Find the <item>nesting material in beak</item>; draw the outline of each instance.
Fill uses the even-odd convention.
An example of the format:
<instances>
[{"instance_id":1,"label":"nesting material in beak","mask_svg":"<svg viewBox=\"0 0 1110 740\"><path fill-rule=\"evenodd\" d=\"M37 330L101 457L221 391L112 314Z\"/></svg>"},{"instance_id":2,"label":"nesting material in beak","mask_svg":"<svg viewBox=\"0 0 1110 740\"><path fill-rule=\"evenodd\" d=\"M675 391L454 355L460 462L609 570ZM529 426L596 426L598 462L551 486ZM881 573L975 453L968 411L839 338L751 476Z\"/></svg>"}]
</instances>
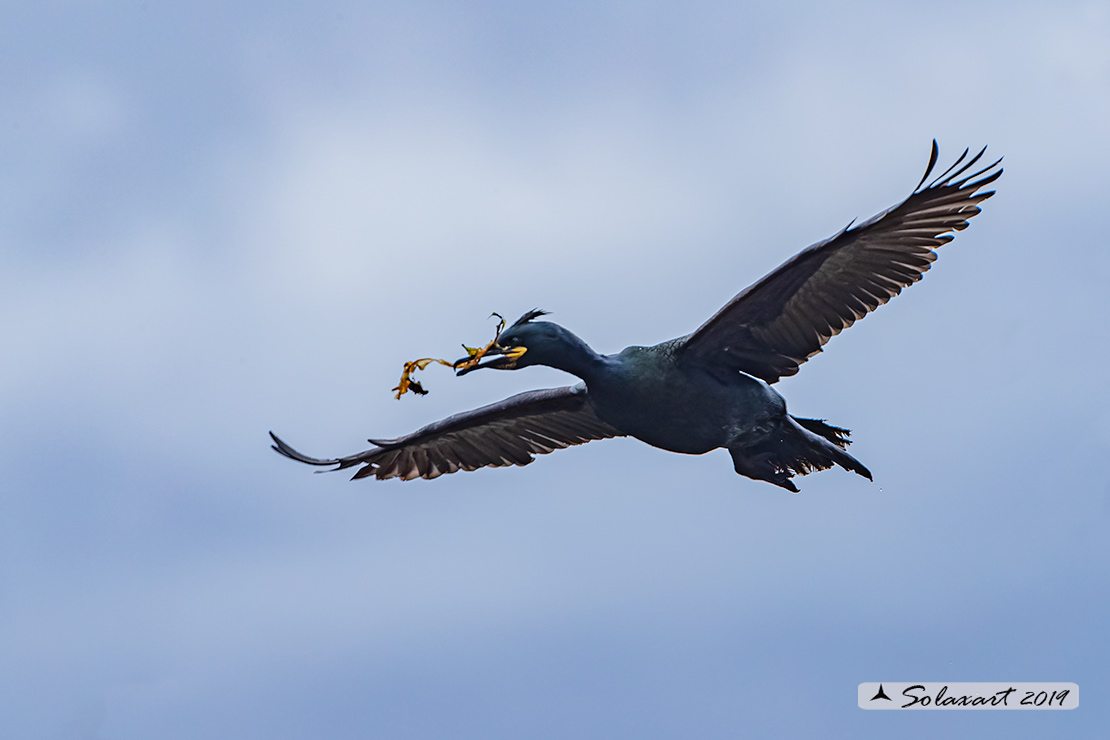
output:
<instances>
[{"instance_id":1,"label":"nesting material in beak","mask_svg":"<svg viewBox=\"0 0 1110 740\"><path fill-rule=\"evenodd\" d=\"M505 320L500 314L492 313L491 317L495 316L499 319L494 338L482 348L463 346L467 353L467 357L454 362L436 358L424 358L405 363L399 384L392 389L395 393L395 399L400 399L406 392L411 391L418 395L428 395L424 387L410 376L416 371L425 369L428 365L436 363L455 368L458 376L478 367L493 367L492 363L479 365L482 358L489 354L499 354L511 358L512 365L504 369L510 369L525 348L513 348L508 353L496 343L506 324ZM511 352L520 349L519 353L512 356ZM498 361L507 361L500 357Z\"/></svg>"},{"instance_id":2,"label":"nesting material in beak","mask_svg":"<svg viewBox=\"0 0 1110 740\"><path fill-rule=\"evenodd\" d=\"M494 358L480 363L475 359L460 360L456 365L456 376L462 376L474 370L483 368L509 370L515 369L519 359L527 351L527 347L505 347L495 346L487 350L483 356L495 356Z\"/></svg>"}]
</instances>

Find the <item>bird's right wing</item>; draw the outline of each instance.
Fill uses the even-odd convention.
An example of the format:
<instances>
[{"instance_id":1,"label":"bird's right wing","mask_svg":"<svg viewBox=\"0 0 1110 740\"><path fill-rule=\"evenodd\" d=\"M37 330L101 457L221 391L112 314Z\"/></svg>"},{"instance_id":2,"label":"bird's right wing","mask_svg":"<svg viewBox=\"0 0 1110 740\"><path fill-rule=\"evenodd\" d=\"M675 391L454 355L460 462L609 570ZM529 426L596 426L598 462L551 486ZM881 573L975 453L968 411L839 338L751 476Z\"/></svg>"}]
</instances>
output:
<instances>
[{"instance_id":1,"label":"bird's right wing","mask_svg":"<svg viewBox=\"0 0 1110 740\"><path fill-rule=\"evenodd\" d=\"M364 465L352 478L375 476L379 479L398 477L406 481L418 477L429 479L461 470L529 464L536 455L598 439L617 437L624 434L597 418L584 385L525 392L496 403L452 416L429 425L409 435L393 440L368 440L377 447L345 458L319 459L306 456L292 448L271 432L275 450L286 457L311 465L336 466L334 470Z\"/></svg>"},{"instance_id":2,"label":"bird's right wing","mask_svg":"<svg viewBox=\"0 0 1110 740\"><path fill-rule=\"evenodd\" d=\"M735 297L680 345L680 357L757 376L769 383L796 373L800 365L817 353L829 339L921 278L936 258L936 249L953 238L952 232L966 228L969 219L980 212L979 204L993 195L993 191L979 192L1000 177L999 161L977 170L973 169L986 150L967 160L968 150L948 170L926 185L937 161L938 151L934 140L928 167L918 187L905 201L859 225L846 228L830 238L807 248Z\"/></svg>"}]
</instances>

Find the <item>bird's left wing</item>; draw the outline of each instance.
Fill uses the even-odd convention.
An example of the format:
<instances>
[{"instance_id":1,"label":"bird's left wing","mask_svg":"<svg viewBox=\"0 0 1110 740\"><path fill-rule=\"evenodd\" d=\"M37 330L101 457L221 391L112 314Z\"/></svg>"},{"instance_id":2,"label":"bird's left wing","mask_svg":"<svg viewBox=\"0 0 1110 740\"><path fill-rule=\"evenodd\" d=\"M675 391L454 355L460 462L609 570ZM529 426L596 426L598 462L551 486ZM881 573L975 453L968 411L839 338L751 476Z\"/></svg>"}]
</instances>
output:
<instances>
[{"instance_id":1,"label":"bird's left wing","mask_svg":"<svg viewBox=\"0 0 1110 740\"><path fill-rule=\"evenodd\" d=\"M375 447L364 452L338 459L319 459L306 456L292 448L271 432L275 450L286 457L311 465L336 466L334 470L363 465L353 479L375 476L379 479L398 477L406 481L418 477L429 479L461 470L529 464L536 455L598 439L617 437L624 434L597 418L584 385L569 387L525 392L496 403L452 416L429 425L409 435L393 440L369 440Z\"/></svg>"},{"instance_id":2,"label":"bird's left wing","mask_svg":"<svg viewBox=\"0 0 1110 740\"><path fill-rule=\"evenodd\" d=\"M800 365L819 351L829 339L921 278L936 258L935 249L954 238L951 232L965 229L969 219L980 212L978 204L993 195L993 191L979 192L1001 175L1000 160L977 171L972 170L986 150L967 160L967 151L946 171L925 186L937 160L938 150L934 140L928 167L917 188L905 201L859 225L845 229L830 238L807 248L734 298L690 336L679 343L678 357L754 375L769 383L796 373Z\"/></svg>"}]
</instances>

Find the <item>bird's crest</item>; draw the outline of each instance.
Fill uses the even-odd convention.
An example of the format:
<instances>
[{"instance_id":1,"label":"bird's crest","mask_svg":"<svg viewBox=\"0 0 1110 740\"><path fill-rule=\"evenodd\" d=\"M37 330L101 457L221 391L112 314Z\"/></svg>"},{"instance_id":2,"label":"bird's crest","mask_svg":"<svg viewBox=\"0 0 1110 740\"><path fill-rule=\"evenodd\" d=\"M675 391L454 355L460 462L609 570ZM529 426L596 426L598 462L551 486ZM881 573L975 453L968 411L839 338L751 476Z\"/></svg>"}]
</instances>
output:
<instances>
[{"instance_id":1,"label":"bird's crest","mask_svg":"<svg viewBox=\"0 0 1110 740\"><path fill-rule=\"evenodd\" d=\"M540 316L549 314L549 312L541 309L536 308L526 313L513 323L510 328L516 328L532 321Z\"/></svg>"}]
</instances>

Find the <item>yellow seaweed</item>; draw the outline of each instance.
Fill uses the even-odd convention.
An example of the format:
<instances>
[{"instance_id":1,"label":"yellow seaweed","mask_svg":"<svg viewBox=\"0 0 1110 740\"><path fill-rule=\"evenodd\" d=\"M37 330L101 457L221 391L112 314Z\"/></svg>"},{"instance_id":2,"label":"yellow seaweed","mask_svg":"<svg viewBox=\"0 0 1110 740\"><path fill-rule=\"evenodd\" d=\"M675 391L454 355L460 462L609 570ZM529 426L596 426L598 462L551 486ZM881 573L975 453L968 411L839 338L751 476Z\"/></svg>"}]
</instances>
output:
<instances>
[{"instance_id":1,"label":"yellow seaweed","mask_svg":"<svg viewBox=\"0 0 1110 740\"><path fill-rule=\"evenodd\" d=\"M506 323L505 319L498 313L492 313L491 317L495 316L499 319L494 338L482 348L476 348L462 345L467 354L467 359L458 363L436 358L423 358L405 363L401 377L398 385L391 390L395 392L395 399L400 399L406 392L411 391L417 395L427 395L428 391L424 389L422 385L410 376L417 370L422 370L432 363L436 363L457 369L468 369L476 366L489 351L496 346L501 333L505 327Z\"/></svg>"}]
</instances>

